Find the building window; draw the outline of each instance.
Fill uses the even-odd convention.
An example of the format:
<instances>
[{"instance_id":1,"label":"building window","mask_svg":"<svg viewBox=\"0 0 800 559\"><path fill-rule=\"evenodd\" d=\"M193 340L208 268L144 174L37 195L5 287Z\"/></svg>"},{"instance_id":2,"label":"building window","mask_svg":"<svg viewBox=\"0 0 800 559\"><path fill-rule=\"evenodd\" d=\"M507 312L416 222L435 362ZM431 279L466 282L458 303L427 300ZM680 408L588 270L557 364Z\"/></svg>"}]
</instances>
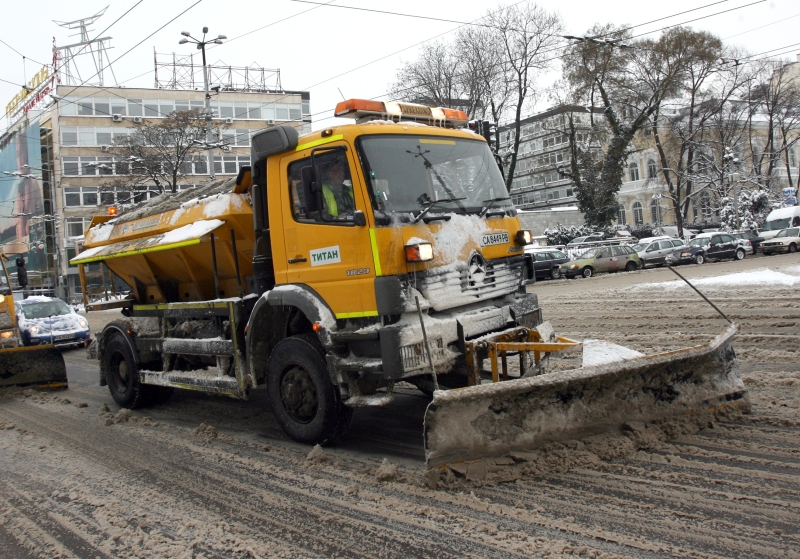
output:
<instances>
[{"instance_id":1,"label":"building window","mask_svg":"<svg viewBox=\"0 0 800 559\"><path fill-rule=\"evenodd\" d=\"M653 198L650 203L650 207L651 223L659 226L662 222L662 216L660 203L660 199L656 198Z\"/></svg>"},{"instance_id":2,"label":"building window","mask_svg":"<svg viewBox=\"0 0 800 559\"><path fill-rule=\"evenodd\" d=\"M68 207L83 206L98 206L98 187L64 187L64 205Z\"/></svg>"},{"instance_id":3,"label":"building window","mask_svg":"<svg viewBox=\"0 0 800 559\"><path fill-rule=\"evenodd\" d=\"M657 175L658 171L658 168L655 161L651 158L648 162L647 166L648 170L648 178L651 179L655 179Z\"/></svg>"},{"instance_id":4,"label":"building window","mask_svg":"<svg viewBox=\"0 0 800 559\"><path fill-rule=\"evenodd\" d=\"M620 225L625 225L627 224L625 207L624 206L620 204L618 207L618 217L617 224Z\"/></svg>"},{"instance_id":5,"label":"building window","mask_svg":"<svg viewBox=\"0 0 800 559\"><path fill-rule=\"evenodd\" d=\"M634 181L638 181L640 177L639 176L639 169L637 164L635 163L630 164L628 171L629 179L629 180L633 182Z\"/></svg>"},{"instance_id":6,"label":"building window","mask_svg":"<svg viewBox=\"0 0 800 559\"><path fill-rule=\"evenodd\" d=\"M632 207L634 220L634 224L638 226L643 224L643 208L642 204L638 202L634 202Z\"/></svg>"},{"instance_id":7,"label":"building window","mask_svg":"<svg viewBox=\"0 0 800 559\"><path fill-rule=\"evenodd\" d=\"M66 228L68 237L78 237L83 236L86 229L91 221L92 217L71 217L66 219Z\"/></svg>"}]
</instances>

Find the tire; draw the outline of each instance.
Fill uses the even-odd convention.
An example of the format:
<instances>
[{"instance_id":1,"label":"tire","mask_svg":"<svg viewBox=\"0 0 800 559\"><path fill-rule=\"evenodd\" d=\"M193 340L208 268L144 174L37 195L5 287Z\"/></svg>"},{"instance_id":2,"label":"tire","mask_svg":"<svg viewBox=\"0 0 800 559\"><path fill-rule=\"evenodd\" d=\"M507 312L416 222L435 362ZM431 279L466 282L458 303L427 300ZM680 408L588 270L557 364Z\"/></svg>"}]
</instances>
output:
<instances>
[{"instance_id":1,"label":"tire","mask_svg":"<svg viewBox=\"0 0 800 559\"><path fill-rule=\"evenodd\" d=\"M113 335L107 345L103 354L103 367L110 392L115 402L123 408L133 409L141 407L147 404L152 393L148 386L143 385L140 381L138 373L138 368L127 341L122 334L118 333Z\"/></svg>"},{"instance_id":2,"label":"tire","mask_svg":"<svg viewBox=\"0 0 800 559\"><path fill-rule=\"evenodd\" d=\"M735 260L742 260L745 258L746 254L744 250L742 249L737 249L734 256Z\"/></svg>"},{"instance_id":3,"label":"tire","mask_svg":"<svg viewBox=\"0 0 800 559\"><path fill-rule=\"evenodd\" d=\"M339 439L347 429L352 418L353 410L342 403L339 393L329 378L324 351L315 334L304 334L284 339L276 345L271 354L267 366L267 382L269 401L276 419L287 435L296 441L308 444L329 444Z\"/></svg>"},{"instance_id":4,"label":"tire","mask_svg":"<svg viewBox=\"0 0 800 559\"><path fill-rule=\"evenodd\" d=\"M637 271L638 267L636 263L632 261L629 261L626 265L625 270L628 272Z\"/></svg>"},{"instance_id":5,"label":"tire","mask_svg":"<svg viewBox=\"0 0 800 559\"><path fill-rule=\"evenodd\" d=\"M699 254L695 256L695 260L696 264L701 265L705 262L705 258L703 254Z\"/></svg>"},{"instance_id":6,"label":"tire","mask_svg":"<svg viewBox=\"0 0 800 559\"><path fill-rule=\"evenodd\" d=\"M589 278L593 276L594 275L594 271L591 267L588 266L584 268L583 267L582 274L584 278Z\"/></svg>"},{"instance_id":7,"label":"tire","mask_svg":"<svg viewBox=\"0 0 800 559\"><path fill-rule=\"evenodd\" d=\"M788 249L788 253L793 253L797 252L797 246L793 243L789 245Z\"/></svg>"},{"instance_id":8,"label":"tire","mask_svg":"<svg viewBox=\"0 0 800 559\"><path fill-rule=\"evenodd\" d=\"M550 273L549 275L550 279L556 280L561 278L561 273L559 268L554 267L550 269Z\"/></svg>"}]
</instances>

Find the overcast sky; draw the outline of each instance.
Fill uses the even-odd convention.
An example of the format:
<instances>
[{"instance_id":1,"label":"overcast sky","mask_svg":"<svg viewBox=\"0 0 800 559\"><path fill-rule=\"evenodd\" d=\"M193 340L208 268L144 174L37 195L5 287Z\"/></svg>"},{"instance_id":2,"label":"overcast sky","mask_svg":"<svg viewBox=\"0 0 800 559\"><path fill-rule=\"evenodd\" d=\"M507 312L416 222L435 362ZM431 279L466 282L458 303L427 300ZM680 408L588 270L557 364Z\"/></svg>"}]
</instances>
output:
<instances>
[{"instance_id":1,"label":"overcast sky","mask_svg":"<svg viewBox=\"0 0 800 559\"><path fill-rule=\"evenodd\" d=\"M344 97L375 98L386 92L402 62L414 59L419 44L435 37L449 37L458 24L309 4L288 0L271 0L256 2L205 0L115 0L93 27L92 37L96 37L128 10L132 10L103 34L113 38L110 54L117 83L129 87L153 87L153 49L161 53L190 53L194 45L177 45L184 29L198 37L203 26L208 26L210 35L225 34L230 40L209 52L209 61L241 66L253 64L268 68L279 68L284 89L310 91L315 128L333 125L337 120L329 118L336 103ZM800 23L800 3L795 0L726 0L705 8L633 29L638 34L727 10L731 11L687 24L696 29L705 29L756 54L773 49L794 61L800 48L797 30ZM95 14L109 4L110 0L37 0L33 2L4 2L1 39L30 59L26 64L28 79L52 58L52 36L62 46L77 40L52 20L70 21ZM715 0L674 0L667 2L632 0L571 0L565 1L545 0L539 3L546 8L561 11L568 34L581 34L596 22L638 25L711 3ZM406 0L400 3L383 0L334 0L331 4L397 12L463 22L475 21L498 3L464 0ZM24 80L22 57L0 42L0 79L22 85ZM2 109L20 88L5 81L0 82L0 105ZM109 75L105 85L115 85ZM166 23L188 9L172 23Z\"/></svg>"}]
</instances>

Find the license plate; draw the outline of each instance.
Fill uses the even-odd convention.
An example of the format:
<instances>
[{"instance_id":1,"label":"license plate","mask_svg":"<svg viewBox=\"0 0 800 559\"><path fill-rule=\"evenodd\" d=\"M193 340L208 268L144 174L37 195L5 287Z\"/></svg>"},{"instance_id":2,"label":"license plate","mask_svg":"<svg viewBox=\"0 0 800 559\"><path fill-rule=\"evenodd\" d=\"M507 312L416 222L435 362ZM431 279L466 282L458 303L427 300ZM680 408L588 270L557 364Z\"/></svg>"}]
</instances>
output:
<instances>
[{"instance_id":1,"label":"license plate","mask_svg":"<svg viewBox=\"0 0 800 559\"><path fill-rule=\"evenodd\" d=\"M483 234L481 240L481 247L503 244L508 244L510 240L508 232L497 232L499 233Z\"/></svg>"},{"instance_id":2,"label":"license plate","mask_svg":"<svg viewBox=\"0 0 800 559\"><path fill-rule=\"evenodd\" d=\"M65 340L74 338L74 334L65 334L63 335L56 335L54 339L57 341Z\"/></svg>"}]
</instances>

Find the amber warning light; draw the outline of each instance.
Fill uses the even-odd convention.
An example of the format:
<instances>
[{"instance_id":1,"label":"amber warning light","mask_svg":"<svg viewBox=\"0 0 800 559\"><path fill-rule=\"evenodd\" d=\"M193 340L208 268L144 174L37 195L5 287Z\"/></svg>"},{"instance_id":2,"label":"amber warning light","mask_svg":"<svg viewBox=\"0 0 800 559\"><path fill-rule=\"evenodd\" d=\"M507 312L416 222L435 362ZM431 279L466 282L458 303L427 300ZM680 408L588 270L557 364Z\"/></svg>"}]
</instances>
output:
<instances>
[{"instance_id":1,"label":"amber warning light","mask_svg":"<svg viewBox=\"0 0 800 559\"><path fill-rule=\"evenodd\" d=\"M108 208L107 213L110 216L116 216L118 212L117 208L113 206L112 206Z\"/></svg>"},{"instance_id":2,"label":"amber warning light","mask_svg":"<svg viewBox=\"0 0 800 559\"><path fill-rule=\"evenodd\" d=\"M360 123L367 122L371 120L390 120L395 122L408 121L413 121L441 127L453 128L465 126L469 120L467 114L462 111L448 108L434 107L411 103L395 102L385 102L361 99L350 99L338 103L335 110L335 117L354 118Z\"/></svg>"}]
</instances>

